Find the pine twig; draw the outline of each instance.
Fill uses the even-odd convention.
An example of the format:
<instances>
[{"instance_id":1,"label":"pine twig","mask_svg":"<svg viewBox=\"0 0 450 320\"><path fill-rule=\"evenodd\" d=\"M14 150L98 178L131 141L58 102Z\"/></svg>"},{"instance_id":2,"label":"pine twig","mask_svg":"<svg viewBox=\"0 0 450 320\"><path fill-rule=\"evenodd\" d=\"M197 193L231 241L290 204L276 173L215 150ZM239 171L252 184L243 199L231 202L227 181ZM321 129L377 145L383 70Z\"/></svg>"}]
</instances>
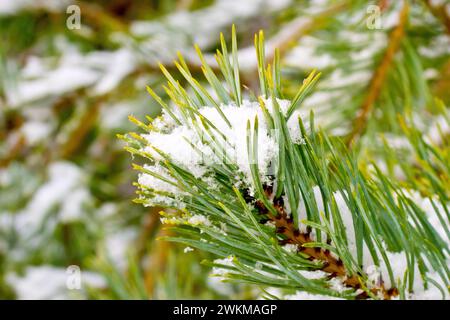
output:
<instances>
[{"instance_id":1,"label":"pine twig","mask_svg":"<svg viewBox=\"0 0 450 320\"><path fill-rule=\"evenodd\" d=\"M402 9L399 15L399 22L395 29L391 32L389 43L385 53L369 85L369 91L360 109L359 114L354 121L353 128L347 140L347 146L352 146L356 139L360 138L366 127L368 118L373 109L374 104L380 95L385 80L390 67L393 61L394 57L400 46L400 44L405 32L405 26L408 19L409 7L408 3L405 1Z\"/></svg>"}]
</instances>

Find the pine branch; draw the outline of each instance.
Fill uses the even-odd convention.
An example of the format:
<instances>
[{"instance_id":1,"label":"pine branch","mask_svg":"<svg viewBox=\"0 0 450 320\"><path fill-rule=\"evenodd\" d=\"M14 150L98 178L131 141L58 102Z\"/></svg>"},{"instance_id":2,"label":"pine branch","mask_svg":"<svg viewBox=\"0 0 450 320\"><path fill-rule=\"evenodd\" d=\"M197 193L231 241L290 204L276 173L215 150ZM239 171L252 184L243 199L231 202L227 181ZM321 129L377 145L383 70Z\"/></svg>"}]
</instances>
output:
<instances>
[{"instance_id":1,"label":"pine branch","mask_svg":"<svg viewBox=\"0 0 450 320\"><path fill-rule=\"evenodd\" d=\"M404 1L403 7L399 15L399 22L396 28L391 33L388 46L379 66L378 66L370 83L367 95L363 103L353 124L353 128L347 139L347 145L350 146L354 144L355 140L359 138L365 129L369 117L373 109L373 107L380 94L390 67L394 59L396 53L400 46L400 44L405 33L405 28L408 18L409 6L407 1Z\"/></svg>"},{"instance_id":2,"label":"pine branch","mask_svg":"<svg viewBox=\"0 0 450 320\"><path fill-rule=\"evenodd\" d=\"M275 51L278 50L281 58L285 55L291 47L293 43L297 42L301 37L314 31L326 27L329 22L331 17L343 11L349 7L348 2L342 1L326 9L310 18L305 19L304 17L297 18L289 23L275 35L271 39L267 41L267 48L266 61L268 62L274 60ZM248 50L247 48L242 50Z\"/></svg>"}]
</instances>

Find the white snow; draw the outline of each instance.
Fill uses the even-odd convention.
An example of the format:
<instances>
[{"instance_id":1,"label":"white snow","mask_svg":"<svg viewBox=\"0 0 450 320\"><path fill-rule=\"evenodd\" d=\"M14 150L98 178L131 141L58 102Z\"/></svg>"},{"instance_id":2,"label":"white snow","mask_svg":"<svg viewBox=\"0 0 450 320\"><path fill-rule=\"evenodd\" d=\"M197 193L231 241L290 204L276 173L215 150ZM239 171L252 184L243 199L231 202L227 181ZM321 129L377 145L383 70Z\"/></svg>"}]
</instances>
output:
<instances>
[{"instance_id":1,"label":"white snow","mask_svg":"<svg viewBox=\"0 0 450 320\"><path fill-rule=\"evenodd\" d=\"M221 277L215 276L213 272L211 272L208 276L207 280L207 284L209 288L210 288L218 293L228 297L230 297L234 292L233 284L225 282L223 280Z\"/></svg>"},{"instance_id":2,"label":"white snow","mask_svg":"<svg viewBox=\"0 0 450 320\"><path fill-rule=\"evenodd\" d=\"M122 48L113 53L108 53L108 62L102 76L97 83L93 89L93 93L100 95L107 93L116 88L121 81L136 68L136 58L134 54L128 49Z\"/></svg>"},{"instance_id":3,"label":"white snow","mask_svg":"<svg viewBox=\"0 0 450 320\"><path fill-rule=\"evenodd\" d=\"M444 34L438 36L433 38L431 43L427 46L423 46L418 48L418 50L421 56L424 56L430 58L435 58L450 54L450 37Z\"/></svg>"},{"instance_id":4,"label":"white snow","mask_svg":"<svg viewBox=\"0 0 450 320\"><path fill-rule=\"evenodd\" d=\"M276 156L277 143L269 134L261 111L258 103L254 102L244 101L243 105L239 107L232 105L220 107L231 124L231 129L219 114L214 107L203 107L199 109L199 113L211 122L222 133L227 137L225 148L229 148L227 154L235 154L235 159L240 171L244 174L248 184L251 185L250 174L246 149L246 133L247 121L253 123L255 115L260 119L258 148L259 156L258 167L263 177ZM202 177L210 170L205 158L213 159L218 163L222 164L223 159L215 159L215 154L203 143L210 138L199 139L189 123L177 127L170 119L165 126L166 115L158 119L158 131L143 135L150 145L162 150L166 154L176 163L194 174L197 178ZM357 253L353 216L345 200L348 194L344 191L335 191L333 195L340 216L344 225L350 252L355 258ZM368 273L370 280L375 286L382 278L387 288L397 285L391 283L384 262L378 267L373 266L373 260L366 244L363 244L363 267ZM387 257L393 270L395 283L402 280L407 268L405 252L390 252L386 250ZM430 220L440 235L444 237L445 233L430 204L428 199L415 199L416 203L426 211ZM151 180L142 181L142 174L140 182L156 189L172 193L176 196L181 194L176 186L162 186L163 182ZM320 189L317 185L312 190L320 213L324 213L325 209ZM187 222L193 225L210 225L209 219L202 215L197 215L189 218ZM305 204L301 199L298 210L301 231L306 231L306 227L301 221L307 218ZM420 295L423 290L423 281L417 277L416 282L415 294ZM183 138L196 145L203 153L203 157L199 156ZM329 284L338 291L344 291L343 284L336 281ZM281 111L286 113L289 101L279 101ZM296 252L298 246L289 244L282 247L287 251ZM160 161L161 157L149 147L145 150L152 154L156 161ZM273 114L273 107L269 99L266 103L268 111ZM306 295L294 295L295 297L305 299L319 297ZM334 232L336 227L332 217L330 217L330 227ZM225 274L227 270L214 270L220 275ZM231 258L221 261L229 264L233 262ZM291 135L299 134L298 131L291 130ZM315 239L315 229L311 236ZM420 273L416 271L416 276L420 278ZM403 140L396 143L403 145ZM146 169L154 170L154 166ZM435 291L427 291L429 295Z\"/></svg>"},{"instance_id":5,"label":"white snow","mask_svg":"<svg viewBox=\"0 0 450 320\"><path fill-rule=\"evenodd\" d=\"M215 108L207 106L201 108L197 111L212 123L218 130L226 136L226 141L222 141L227 155L232 155L233 162L237 164L239 169L244 175L247 184L252 186L246 140L247 126L248 120L253 125L255 116L259 118L258 166L262 180L277 156L277 144L274 133L269 133L259 104L255 102L244 101L241 107L230 105L220 107L232 126L228 127L226 122L219 114ZM191 124L176 125L165 115L156 121L158 126L158 131L152 132L143 136L151 146L160 149L176 163L198 178L203 178L210 170L208 159L214 164L223 165L223 158L219 158L204 142L211 141L210 137L198 137ZM373 264L373 260L366 244L363 243L363 269L367 271L370 280L375 286L382 279L387 287L396 286L398 281L402 281L407 268L405 252L389 252L384 248L392 269L395 283L391 283L385 262L376 268ZM345 200L348 194L344 191L334 191L333 196L341 219L345 228L350 253L356 258L357 252L353 216ZM431 205L430 200L417 197L413 200L426 212L430 222L445 241L449 242L444 230ZM175 197L180 195L180 190L174 186L161 186L161 182L151 180L141 182L155 189L173 193ZM428 297L437 290L428 289L426 295L424 291L423 282L420 278L420 274L417 270L415 282L417 285L414 292L417 296L424 294ZM301 221L307 218L305 202L301 198L298 209L300 231L305 232L307 227ZM322 215L325 210L320 188L316 185L312 190L319 211ZM294 140L299 136L297 121L290 121L289 126L290 133ZM193 216L187 222L194 225L205 224L205 216ZM347 84L369 79L369 74L358 74L354 79L347 79ZM397 140L388 138L396 147L404 147L406 143L405 139ZM281 112L285 113L289 105L289 101L279 100ZM145 150L153 155L156 161L162 161L161 157L148 146ZM203 153L200 157L183 138L191 142ZM290 252L296 252L298 248L294 245L286 245L282 248ZM270 98L265 103L270 114L274 112ZM331 230L336 231L336 227L332 216L328 220ZM329 284L337 290L345 290L336 282ZM211 128L210 132L220 141L219 135ZM316 231L312 230L311 238L316 239ZM298 116L305 116L297 110L294 119ZM337 81L338 76L332 76L331 81ZM298 296L306 299L311 296ZM156 167L146 167L152 170Z\"/></svg>"},{"instance_id":6,"label":"white snow","mask_svg":"<svg viewBox=\"0 0 450 320\"><path fill-rule=\"evenodd\" d=\"M79 88L88 86L94 83L98 76L97 72L91 70L80 66L71 66L67 65L45 74L40 78L31 80L26 80L18 83L16 91L10 99L10 103L13 105L18 105L46 97L65 93Z\"/></svg>"},{"instance_id":7,"label":"white snow","mask_svg":"<svg viewBox=\"0 0 450 320\"><path fill-rule=\"evenodd\" d=\"M430 3L432 7L438 7L445 4L446 1L444 0L430 0L429 3Z\"/></svg>"},{"instance_id":8,"label":"white snow","mask_svg":"<svg viewBox=\"0 0 450 320\"><path fill-rule=\"evenodd\" d=\"M61 209L59 216L61 222L66 222L76 221L80 219L84 212L83 205L89 202L90 198L90 194L87 189L81 188L75 188L65 200L62 204Z\"/></svg>"},{"instance_id":9,"label":"white snow","mask_svg":"<svg viewBox=\"0 0 450 320\"><path fill-rule=\"evenodd\" d=\"M163 159L152 147L155 147L160 150L169 155L176 164L189 168L191 173L196 177L200 177L204 175L207 169L202 165L203 159L191 146L188 142L192 143L197 140L197 136L195 132L186 126L176 127L171 133L165 133L153 132L147 135L143 135L147 140L151 147L145 149L145 151L153 155L155 159L159 160Z\"/></svg>"},{"instance_id":10,"label":"white snow","mask_svg":"<svg viewBox=\"0 0 450 320\"><path fill-rule=\"evenodd\" d=\"M241 21L264 14L278 11L288 6L293 0L279 0L275 1L257 0L248 0L244 1L236 0L217 0L212 4L204 8L189 12L182 10L177 11L159 20L153 21L133 21L130 28L131 33L141 38L149 38L139 43L142 51L145 52L146 62L154 65L160 62L166 64L170 64L176 57L177 50L181 52L185 58L195 62L199 62L197 55L192 47L192 43L198 44L200 48L207 48L215 44L217 34L225 30L229 30L229 26L233 23L237 24L238 28ZM246 50L243 54L239 54L239 59L244 59L249 58L247 62L253 65L255 60L251 51ZM204 56L209 60L210 56ZM246 64L241 64L245 68Z\"/></svg>"},{"instance_id":11,"label":"white snow","mask_svg":"<svg viewBox=\"0 0 450 320\"><path fill-rule=\"evenodd\" d=\"M329 54L317 54L315 51L315 47L321 42L318 40L310 36L304 36L296 47L287 54L285 58L285 63L288 65L298 67L306 70L310 70L315 68L320 70L333 65L337 61Z\"/></svg>"},{"instance_id":12,"label":"white snow","mask_svg":"<svg viewBox=\"0 0 450 320\"><path fill-rule=\"evenodd\" d=\"M348 289L344 283L342 278L340 277L334 277L328 281L328 283L330 286L330 288L337 292L341 293Z\"/></svg>"},{"instance_id":13,"label":"white snow","mask_svg":"<svg viewBox=\"0 0 450 320\"><path fill-rule=\"evenodd\" d=\"M137 106L135 101L124 101L109 105L105 105L101 110L101 116L98 118L101 122L103 127L107 129L113 129L122 128L127 122L128 116L135 111Z\"/></svg>"},{"instance_id":14,"label":"white snow","mask_svg":"<svg viewBox=\"0 0 450 320\"><path fill-rule=\"evenodd\" d=\"M442 137L445 137L446 134L450 133L450 128L449 123L445 117L441 115L441 116L436 117L430 125L428 131L425 136L424 138L427 143L434 144L438 144L442 143Z\"/></svg>"},{"instance_id":15,"label":"white snow","mask_svg":"<svg viewBox=\"0 0 450 320\"><path fill-rule=\"evenodd\" d=\"M240 107L233 105L224 105L220 107L230 125L230 127L215 107L206 106L197 110L200 115L214 125L215 129L211 128L208 133L204 130L199 133L191 122L178 125L165 113L151 123L155 130L141 136L149 143L143 150L151 155L155 162L151 165L145 164L144 168L160 175L173 182L175 181L160 163L166 155L177 165L185 169L195 177L210 182L208 175L212 170L214 165L236 164L243 175L247 185L251 186L252 178L247 147L247 123L251 122L251 133L252 135L256 116L258 120L258 168L261 180L265 181L272 169L278 154L277 133L269 130L259 103L245 100ZM177 187L148 174L142 173L139 177L139 183L152 189L169 193L175 197L179 197L187 194ZM298 117L305 118L302 111L296 109L288 122L288 127L292 140L296 143L302 143L303 139L300 132L298 121ZM148 205L161 201L164 204L174 204L172 197L159 195L149 200ZM286 114L290 101L277 99L281 113ZM269 113L274 113L274 108L271 99L266 99L264 103ZM200 117L195 115L195 122L201 126ZM210 146L216 145L216 141L220 146L219 150ZM157 152L162 151L164 156ZM215 187L211 182L210 187ZM308 130L308 124L305 125Z\"/></svg>"},{"instance_id":16,"label":"white snow","mask_svg":"<svg viewBox=\"0 0 450 320\"><path fill-rule=\"evenodd\" d=\"M144 186L151 188L160 192L164 192L172 194L176 196L181 196L186 194L176 186L168 182L164 181L149 174L144 173L140 173L138 179L138 183ZM144 168L163 177L168 181L175 182L175 181L169 174L166 169L159 164L153 165L144 165ZM150 205L161 203L169 205L174 205L178 204L172 200L173 199L164 195L154 195L156 196L144 205L148 206L152 206ZM180 207L183 204L179 203Z\"/></svg>"}]
</instances>

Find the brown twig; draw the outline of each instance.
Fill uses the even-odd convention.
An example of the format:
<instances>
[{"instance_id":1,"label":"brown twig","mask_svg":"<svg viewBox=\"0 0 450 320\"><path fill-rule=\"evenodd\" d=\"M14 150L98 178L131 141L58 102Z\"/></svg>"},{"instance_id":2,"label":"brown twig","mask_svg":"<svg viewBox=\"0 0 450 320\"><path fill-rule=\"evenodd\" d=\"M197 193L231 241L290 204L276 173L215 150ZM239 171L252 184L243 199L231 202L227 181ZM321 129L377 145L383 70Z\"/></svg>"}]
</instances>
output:
<instances>
[{"instance_id":1,"label":"brown twig","mask_svg":"<svg viewBox=\"0 0 450 320\"><path fill-rule=\"evenodd\" d=\"M351 146L359 136L361 136L366 127L368 117L372 111L375 103L379 96L390 67L393 61L394 57L400 46L401 41L404 35L404 31L407 20L408 20L409 6L406 0L402 9L399 15L399 22L395 29L391 32L389 43L385 53L369 85L368 93L360 109L359 114L354 121L353 128L347 140L347 146Z\"/></svg>"},{"instance_id":2,"label":"brown twig","mask_svg":"<svg viewBox=\"0 0 450 320\"><path fill-rule=\"evenodd\" d=\"M82 116L79 121L77 126L71 133L69 137L60 147L59 156L63 158L70 158L81 146L84 139L95 125L97 121L102 103L105 96L103 96L96 99L93 103L91 108L87 108Z\"/></svg>"},{"instance_id":3,"label":"brown twig","mask_svg":"<svg viewBox=\"0 0 450 320\"><path fill-rule=\"evenodd\" d=\"M266 55L266 59L269 63L273 59L276 49L278 49L281 57L288 52L292 45L297 43L298 40L303 36L322 27L330 22L330 18L348 7L348 2L341 2L317 14L310 18L305 19L304 16L298 18L289 23L279 32L267 42L268 51Z\"/></svg>"},{"instance_id":4,"label":"brown twig","mask_svg":"<svg viewBox=\"0 0 450 320\"><path fill-rule=\"evenodd\" d=\"M448 34L450 34L450 16L447 14L445 6L449 4L444 3L440 5L434 6L433 5L431 0L424 0L425 3L428 7L432 14L436 17L442 22L445 27Z\"/></svg>"},{"instance_id":5,"label":"brown twig","mask_svg":"<svg viewBox=\"0 0 450 320\"><path fill-rule=\"evenodd\" d=\"M284 240L280 240L280 244L293 244L297 245L297 252L304 254L311 260L320 260L323 264L321 270L330 274L330 278L340 277L345 285L356 290L362 289L360 276L355 274L349 275L343 263L340 259L333 256L330 251L317 247L307 247L303 245L313 242L309 229L307 232L302 232L296 227L292 218L285 210L283 199L280 197L273 200L273 204L277 212L276 216L270 213L262 202L258 200L255 204L260 214L266 217L275 224L277 234L283 236ZM378 287L371 288L370 291L375 295L381 294L387 301L398 294L397 288L386 289L382 281ZM266 195L269 199L272 194L272 187L264 187ZM369 297L365 291L357 296L357 299L365 299Z\"/></svg>"}]
</instances>

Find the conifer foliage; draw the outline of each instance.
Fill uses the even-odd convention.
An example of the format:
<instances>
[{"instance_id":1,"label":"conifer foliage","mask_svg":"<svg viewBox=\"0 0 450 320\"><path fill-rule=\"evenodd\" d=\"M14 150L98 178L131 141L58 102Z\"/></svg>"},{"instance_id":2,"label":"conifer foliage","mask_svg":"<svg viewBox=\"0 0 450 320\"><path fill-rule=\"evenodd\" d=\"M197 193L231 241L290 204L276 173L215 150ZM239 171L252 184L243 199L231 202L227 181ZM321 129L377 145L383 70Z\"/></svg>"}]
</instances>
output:
<instances>
[{"instance_id":1,"label":"conifer foliage","mask_svg":"<svg viewBox=\"0 0 450 320\"><path fill-rule=\"evenodd\" d=\"M144 122L131 118L141 129L140 133L131 133L122 137L128 142L127 151L143 158L141 165L134 165L139 173L137 202L147 206L164 206L161 221L175 233L164 240L179 242L211 253L219 259L203 262L214 268L214 273L228 281L244 282L259 286L265 290L278 287L284 295L355 299L419 299L429 296L436 298L448 298L449 274L448 189L445 189L448 164L442 163L442 171L429 182L437 188L433 194L424 196L410 188L406 188L386 174L373 162L368 170L359 168L357 157L341 138L329 134L316 126L313 111L308 116L300 112L303 103L319 80L320 73L313 71L299 85L295 95L287 97L283 94L279 52L275 51L273 61L266 65L264 36L261 31L255 37L259 90L255 92L243 89L240 78L236 33L233 27L230 50L222 34L220 48L215 57L221 73L214 73L198 50L208 87L203 85L192 74L181 55L175 65L185 81L185 87L162 65L161 70L167 78L166 93L171 98L171 105L167 104L149 87L148 92L163 106L163 116ZM417 155L433 153L433 148L402 121ZM440 151L434 156L424 156L426 165L434 167ZM366 121L360 116L354 129L359 131L360 121ZM355 134L351 131L349 139L353 139Z\"/></svg>"}]
</instances>

